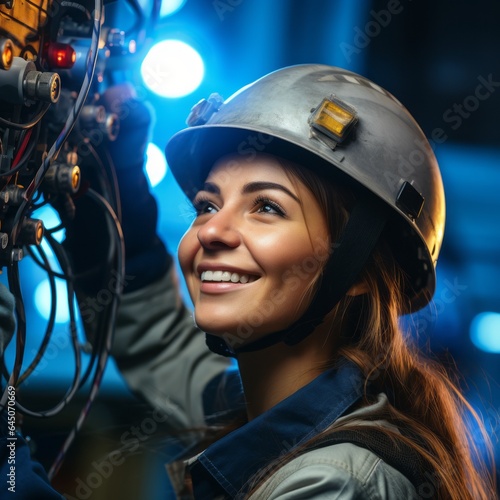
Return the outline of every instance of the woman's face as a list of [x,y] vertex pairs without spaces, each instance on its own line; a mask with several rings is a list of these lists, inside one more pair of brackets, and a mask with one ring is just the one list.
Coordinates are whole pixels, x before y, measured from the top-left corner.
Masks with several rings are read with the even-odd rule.
[[195,309],[195,319],[198,326],[206,332],[224,337],[226,341],[236,348],[267,333],[280,330],[290,325],[304,313],[310,301],[312,284],[328,256],[329,240],[326,219],[312,193],[297,179],[285,171],[274,156],[258,155],[252,161],[244,160],[235,155],[220,160],[214,165],[203,188],[194,199],[196,218],[180,243],[179,252],[180,263]]

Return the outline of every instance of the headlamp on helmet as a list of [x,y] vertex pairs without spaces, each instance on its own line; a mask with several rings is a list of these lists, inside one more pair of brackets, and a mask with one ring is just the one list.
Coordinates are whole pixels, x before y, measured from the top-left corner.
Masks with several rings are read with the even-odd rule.
[[332,139],[337,143],[342,143],[347,137],[358,121],[358,117],[355,109],[339,99],[332,94],[329,98],[324,98],[318,107],[313,110],[309,118],[309,122],[312,128]]

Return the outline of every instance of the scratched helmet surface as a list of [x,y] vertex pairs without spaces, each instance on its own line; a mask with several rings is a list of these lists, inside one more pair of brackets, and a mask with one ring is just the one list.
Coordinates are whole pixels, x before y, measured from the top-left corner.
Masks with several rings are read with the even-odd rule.
[[435,267],[443,238],[445,219],[445,198],[440,172],[435,156],[423,132],[405,107],[391,94],[370,80],[344,69],[323,65],[297,65],[273,72],[246,86],[224,101],[217,94],[197,104],[188,119],[190,127],[175,134],[167,144],[166,153],[168,163],[178,183],[188,197],[192,198],[203,184],[214,161],[226,154],[237,152],[243,159],[251,159],[260,151],[281,156],[303,165],[323,176],[349,184],[361,192],[370,192],[390,207],[391,216],[385,231],[394,252],[408,279],[406,293],[410,302],[409,310],[414,311],[427,304],[435,290]]

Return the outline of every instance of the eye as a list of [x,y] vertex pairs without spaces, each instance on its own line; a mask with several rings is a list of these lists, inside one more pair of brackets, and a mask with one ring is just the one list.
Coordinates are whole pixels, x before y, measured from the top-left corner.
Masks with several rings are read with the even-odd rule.
[[254,202],[257,207],[257,212],[262,213],[279,215],[279,216],[283,217],[287,216],[285,210],[276,202],[264,196],[258,196]]
[[216,213],[217,209],[215,205],[208,198],[202,197],[198,197],[193,200],[193,206],[195,210],[197,216],[205,214],[209,214]]

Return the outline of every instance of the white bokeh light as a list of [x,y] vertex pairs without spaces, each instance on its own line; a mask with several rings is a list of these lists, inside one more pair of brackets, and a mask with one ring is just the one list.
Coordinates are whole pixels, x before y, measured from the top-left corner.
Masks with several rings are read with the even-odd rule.
[[198,52],[190,46],[180,40],[166,40],[156,44],[150,49],[141,66],[141,74],[145,85],[152,91],[160,96],[172,98],[185,96],[197,89],[204,77],[204,63]]
[[165,156],[162,150],[158,146],[153,143],[148,144],[146,155],[147,153],[146,171],[151,187],[154,187],[161,182],[161,180],[165,177],[167,170],[167,165]]

